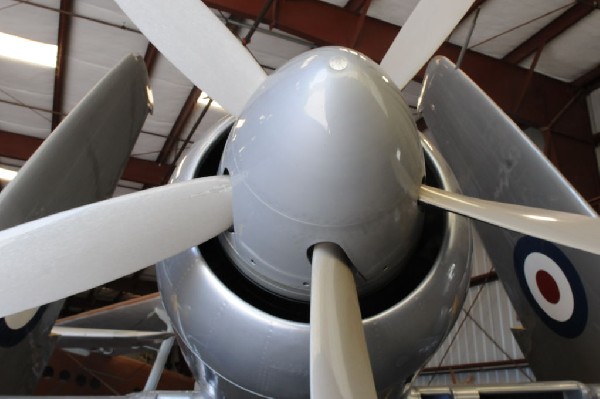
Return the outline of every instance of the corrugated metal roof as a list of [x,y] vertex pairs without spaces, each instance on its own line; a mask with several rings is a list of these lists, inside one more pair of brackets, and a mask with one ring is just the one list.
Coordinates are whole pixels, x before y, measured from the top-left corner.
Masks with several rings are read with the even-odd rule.
[[[70,41],[67,58],[64,98],[64,112],[70,111],[98,80],[125,55],[132,52],[144,54],[148,43],[113,1],[91,0],[76,0],[74,4]],[[0,129],[11,132],[43,138],[49,134],[54,80],[53,68],[28,65],[6,59],[0,59],[0,101]],[[483,5],[470,45],[471,49],[496,57],[502,57],[574,3],[567,0],[487,0]],[[136,158],[155,160],[192,87],[191,83],[163,57],[159,55],[151,79],[155,100],[155,113],[148,118],[133,153]],[[572,28],[547,45],[538,64],[538,70],[564,80],[573,80],[600,62],[599,11],[595,11]],[[53,8],[47,9],[11,0],[1,0],[0,5],[0,31],[47,43],[56,44],[58,21],[59,0],[34,1],[35,4]],[[294,56],[310,48],[310,44],[298,39],[287,40],[258,31],[254,36],[249,48],[261,64],[267,67],[269,72]],[[398,25],[404,22],[418,1],[373,0],[368,10],[368,15]],[[450,37],[450,42],[462,45],[470,24],[468,17]],[[210,111],[192,141],[207,127],[225,114],[222,110]],[[415,107],[420,87],[419,83],[414,83],[406,90],[409,103]],[[201,110],[199,105],[194,111],[184,130],[190,128]],[[326,1],[344,7],[346,1]],[[248,28],[242,27],[240,33],[244,35]],[[28,108],[10,103],[25,104]],[[530,61],[526,60],[522,64],[526,67]]]

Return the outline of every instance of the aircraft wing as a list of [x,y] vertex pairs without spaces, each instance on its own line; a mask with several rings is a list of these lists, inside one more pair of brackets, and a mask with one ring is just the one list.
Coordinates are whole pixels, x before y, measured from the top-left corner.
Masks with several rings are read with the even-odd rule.
[[120,354],[128,354],[141,351],[144,352],[152,349],[156,351],[162,341],[173,336],[173,332],[161,331],[149,331],[131,330],[66,327],[54,326],[51,331],[51,335],[57,338],[57,345],[63,348],[69,349],[78,353],[88,353],[92,351],[97,351],[103,354],[117,355]]
[[[437,57],[428,66],[420,107],[435,143],[455,174],[464,195],[490,200],[562,211],[591,216],[597,216],[586,202],[515,124],[461,71],[445,58]],[[519,341],[530,343],[522,348],[538,379],[572,379],[584,382],[597,382],[596,361],[600,356],[600,348],[595,340],[600,332],[600,314],[588,310],[597,309],[600,293],[597,283],[600,277],[599,256],[505,230],[482,222],[474,223],[525,329],[520,333]]]
[[[143,61],[139,57],[128,56],[93,88],[91,92],[77,105],[21,169],[16,177],[0,194],[0,230],[51,214],[110,197],[116,186],[149,110],[147,91],[148,80]],[[42,307],[0,320],[0,386],[0,394],[22,394],[31,393],[46,363],[52,347],[48,334],[62,306],[62,300]]]
[[164,309],[158,292],[82,313],[73,316],[58,320],[52,332],[58,337],[57,346],[64,348],[73,348],[104,352],[115,354],[131,353],[139,349],[145,350],[149,347],[157,349],[162,340],[172,335],[165,332],[166,326],[156,313]]

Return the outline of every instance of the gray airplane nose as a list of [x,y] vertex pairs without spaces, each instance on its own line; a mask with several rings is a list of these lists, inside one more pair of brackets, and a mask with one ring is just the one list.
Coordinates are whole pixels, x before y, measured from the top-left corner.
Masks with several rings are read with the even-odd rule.
[[308,299],[310,280],[310,265],[306,253],[313,244],[324,241],[335,242],[343,248],[361,277],[358,282],[359,291],[364,291],[384,283],[400,269],[420,230],[421,216],[417,206],[418,189],[425,172],[423,154],[416,128],[399,91],[375,63],[360,53],[344,48],[328,47],[311,51],[293,59],[266,80],[242,113],[229,138],[221,167],[232,175],[234,206],[234,232],[226,234],[224,241],[228,251],[249,277],[269,290],[297,299]]

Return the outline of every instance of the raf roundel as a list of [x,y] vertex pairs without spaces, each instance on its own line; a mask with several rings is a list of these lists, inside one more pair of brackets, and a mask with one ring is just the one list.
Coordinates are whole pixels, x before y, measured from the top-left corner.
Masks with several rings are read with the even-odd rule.
[[579,336],[585,328],[588,316],[588,309],[586,295],[580,278],[575,268],[563,252],[552,243],[532,237],[523,237],[517,243],[514,253],[514,265],[522,290],[533,308],[545,324],[556,333],[564,337],[571,338]]

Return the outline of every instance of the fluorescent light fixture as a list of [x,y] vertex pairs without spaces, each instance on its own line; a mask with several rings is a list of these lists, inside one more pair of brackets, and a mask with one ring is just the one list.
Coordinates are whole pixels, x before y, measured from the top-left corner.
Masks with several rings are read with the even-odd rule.
[[[197,102],[197,103],[202,105],[205,106],[208,104],[210,98],[209,97],[205,92],[202,92]],[[221,105],[214,100],[213,101],[211,105],[211,108],[217,108],[222,110],[223,109]]]
[[16,171],[5,169],[0,167],[0,180],[5,181],[11,181],[16,177],[17,173]]
[[43,43],[34,41],[0,32],[0,55],[9,58],[20,61],[53,68],[56,66],[57,52],[58,48],[57,45]]

